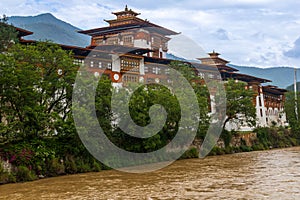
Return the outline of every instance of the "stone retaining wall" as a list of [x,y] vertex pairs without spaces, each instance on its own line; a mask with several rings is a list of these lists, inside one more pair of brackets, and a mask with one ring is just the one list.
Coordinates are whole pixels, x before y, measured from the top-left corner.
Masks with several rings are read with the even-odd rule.
[[[245,133],[234,135],[232,137],[229,145],[233,147],[240,147],[245,144],[247,146],[251,147],[257,139],[257,135],[258,134],[250,132],[252,133]],[[203,141],[204,140],[199,139],[195,139],[192,145],[192,147],[196,147],[199,151]],[[219,139],[217,142],[216,146],[220,148],[225,148],[225,142],[222,140],[224,139],[219,138]]]

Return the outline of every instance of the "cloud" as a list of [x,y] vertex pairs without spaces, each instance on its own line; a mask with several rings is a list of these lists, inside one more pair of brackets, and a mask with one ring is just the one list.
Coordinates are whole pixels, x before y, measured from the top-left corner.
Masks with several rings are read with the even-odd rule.
[[285,55],[285,56],[293,58],[300,58],[300,37],[294,42],[294,46],[293,48],[289,50],[284,53]]
[[5,0],[0,2],[0,14],[15,15],[35,15],[43,13],[50,12],[58,18],[74,25],[80,28],[85,29],[107,26],[103,19],[111,19],[115,17],[110,12],[123,10],[126,4],[135,11],[142,13],[140,17],[173,30],[180,32],[194,41],[206,51],[212,51],[213,49],[221,53],[227,59],[231,60],[235,64],[240,64],[266,66],[284,65],[286,60],[291,57],[298,57],[300,43],[295,41],[300,35],[300,17],[298,9],[300,6],[300,1],[288,0],[283,1],[273,0],[203,0],[199,1],[189,0],[168,0],[156,2],[151,1],[129,0],[90,0],[87,2],[80,0],[71,0],[67,1],[55,0]]

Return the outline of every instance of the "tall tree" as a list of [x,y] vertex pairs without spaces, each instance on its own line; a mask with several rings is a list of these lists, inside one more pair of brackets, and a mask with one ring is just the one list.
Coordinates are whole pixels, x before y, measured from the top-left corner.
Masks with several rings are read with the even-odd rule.
[[60,127],[54,127],[61,121],[65,121],[70,111],[72,92],[72,88],[77,70],[77,66],[74,66],[71,54],[63,50],[59,46],[49,43],[42,42],[35,45],[23,45],[17,44],[10,48],[6,54],[0,54],[0,112],[3,118],[2,121],[6,121],[2,125],[1,131],[3,135],[9,138],[10,136],[19,138],[34,137],[52,133]]
[[[297,101],[295,101],[295,93],[293,92],[288,92],[287,94],[286,92],[285,110],[285,114],[286,112],[288,122],[292,129],[294,133],[298,133],[300,136],[300,121],[299,117],[300,105],[300,95],[298,92],[297,95]],[[296,108],[297,106],[298,114],[298,118],[297,120]]]
[[[128,88],[132,87],[116,88],[112,88],[110,83],[104,78],[99,81],[96,96],[96,111],[101,127],[111,140],[112,141],[119,146],[127,150],[137,152],[147,152],[156,150],[168,144],[174,137],[177,133],[181,116],[181,108],[178,101],[178,97],[167,87],[156,84],[149,84],[139,88],[134,93]],[[122,108],[121,110],[121,104],[124,104],[124,98],[130,98],[129,103],[129,110],[131,118],[135,124],[144,127],[152,123],[149,113],[150,109],[153,105],[161,105],[167,113],[166,123],[162,127],[156,134],[148,138],[141,138],[129,136],[128,134],[119,129],[119,125],[125,127],[127,124],[125,119],[125,124],[118,119],[123,119],[129,114]],[[190,83],[195,93],[198,100],[199,112],[200,118],[194,119],[192,115],[190,120],[199,121],[199,127],[197,135],[204,138],[209,124],[208,107],[208,91],[205,86],[198,84],[201,78],[195,75],[195,71],[190,67],[192,66],[179,62],[174,62],[169,66],[182,74]],[[114,96],[116,104],[120,106],[114,106],[120,108],[117,113],[112,113],[111,106],[112,90],[117,90]],[[154,119],[162,122],[165,120],[158,114]],[[152,134],[154,133],[145,129],[143,135]],[[128,125],[127,130],[133,130],[133,128]],[[187,127],[187,135],[189,131],[189,127]]]
[[17,35],[18,35],[16,28],[11,25],[10,25],[7,23],[8,19],[4,14],[2,18],[0,18],[0,52],[6,51],[6,50],[18,41]]
[[226,118],[223,124],[223,130],[224,130],[228,122],[236,122],[236,123],[244,125],[245,124],[252,127],[256,125],[256,112],[255,107],[253,103],[253,91],[246,89],[245,90],[246,83],[239,81],[238,82],[232,79],[229,79],[225,85],[226,89]]

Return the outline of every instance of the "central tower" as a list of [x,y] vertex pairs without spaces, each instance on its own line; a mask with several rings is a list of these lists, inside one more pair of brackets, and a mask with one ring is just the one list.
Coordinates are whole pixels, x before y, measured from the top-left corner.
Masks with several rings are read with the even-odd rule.
[[147,20],[143,20],[137,16],[141,14],[129,9],[126,4],[125,10],[118,12],[113,12],[117,19],[107,20],[103,20],[110,24],[106,27],[87,30],[79,31],[79,33],[86,34],[92,37],[91,40],[90,48],[97,46],[119,45],[129,47],[147,49],[152,50],[144,56],[160,58],[166,58],[166,54],[168,50],[168,41],[171,39],[166,36],[180,34],[173,31],[155,24],[151,23]]

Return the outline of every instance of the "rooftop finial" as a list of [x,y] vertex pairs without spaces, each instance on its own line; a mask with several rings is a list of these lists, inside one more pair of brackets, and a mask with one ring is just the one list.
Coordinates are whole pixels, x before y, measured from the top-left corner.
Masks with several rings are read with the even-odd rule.
[[126,5],[125,7],[125,11],[128,11],[128,6]]

